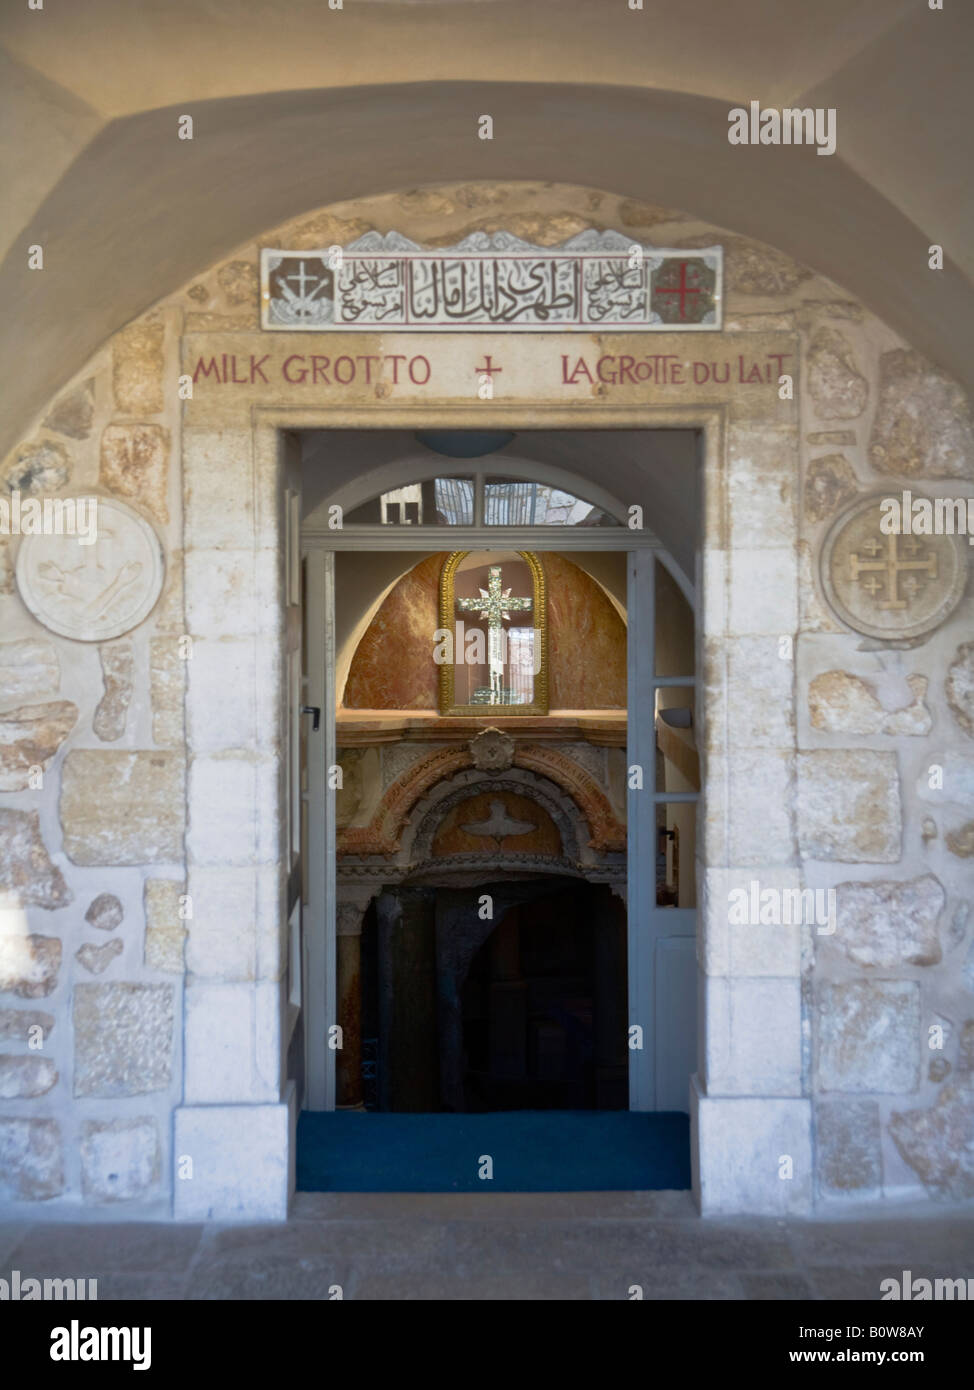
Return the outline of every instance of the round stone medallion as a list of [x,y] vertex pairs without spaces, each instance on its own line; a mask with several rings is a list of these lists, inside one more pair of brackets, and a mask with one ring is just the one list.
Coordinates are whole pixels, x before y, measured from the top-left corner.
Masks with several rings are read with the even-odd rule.
[[137,626],[148,616],[160,596],[165,574],[162,546],[153,527],[132,508],[113,498],[89,495],[83,499],[86,504],[96,503],[91,531],[95,538],[90,544],[77,534],[25,535],[21,541],[16,565],[17,584],[25,605],[43,625],[57,634],[80,641],[97,642],[117,637]]
[[[902,494],[891,491],[864,496],[839,515],[828,534],[820,554],[820,573],[823,590],[832,609],[845,625],[866,636],[892,641],[916,638],[936,628],[944,622],[963,595],[966,576],[966,538],[955,535],[887,533],[880,524],[890,514],[880,508],[884,497],[902,501]],[[920,494],[911,493],[912,500],[920,500]]]

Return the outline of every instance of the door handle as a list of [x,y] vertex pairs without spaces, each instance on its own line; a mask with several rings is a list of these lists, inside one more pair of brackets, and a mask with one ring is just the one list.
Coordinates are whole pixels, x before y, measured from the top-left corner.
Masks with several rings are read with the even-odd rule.
[[309,714],[313,716],[312,731],[318,731],[320,726],[320,719],[321,711],[320,707],[314,706],[302,706],[300,712],[303,714]]

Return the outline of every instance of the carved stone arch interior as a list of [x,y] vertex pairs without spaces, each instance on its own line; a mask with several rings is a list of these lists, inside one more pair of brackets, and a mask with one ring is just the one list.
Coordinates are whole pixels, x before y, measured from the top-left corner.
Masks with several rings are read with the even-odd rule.
[[[580,809],[564,791],[552,782],[524,769],[511,768],[501,777],[487,776],[475,768],[469,768],[435,787],[414,807],[402,837],[402,851],[412,873],[422,868],[441,869],[460,861],[486,868],[521,866],[524,871],[559,872],[578,873],[595,860],[592,851],[578,833],[580,826],[584,836],[585,820]],[[544,860],[539,856],[518,854],[517,850],[500,852],[495,856],[451,856],[449,860],[433,859],[433,840],[448,811],[479,794],[493,792],[517,793],[537,803],[551,817],[561,836],[562,855],[558,861]]]
[[[415,826],[414,810],[418,803],[430,797],[438,785],[452,785],[452,779],[466,774],[469,783],[488,784],[484,774],[473,766],[473,756],[467,747],[438,748],[419,759],[386,789],[369,824],[344,830],[338,838],[339,856],[394,855],[398,864],[410,855],[406,838],[409,826]],[[583,838],[574,837],[582,863],[595,863],[599,853],[625,852],[625,830],[616,817],[604,793],[589,772],[569,756],[553,748],[526,744],[515,747],[513,773],[535,780],[524,784],[547,792],[562,815],[571,810],[574,824],[584,826]]]

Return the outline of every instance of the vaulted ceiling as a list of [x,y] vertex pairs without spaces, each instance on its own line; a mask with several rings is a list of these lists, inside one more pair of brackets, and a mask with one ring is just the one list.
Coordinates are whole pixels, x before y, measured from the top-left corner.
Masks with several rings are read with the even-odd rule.
[[[968,71],[974,44],[974,5],[951,0],[933,11],[925,0],[644,0],[640,11],[623,0],[345,0],[342,10],[317,0],[86,0],[82,6],[47,0],[39,11],[5,0],[0,28],[3,136],[0,292],[5,306],[0,355],[5,401],[0,450],[11,443],[38,407],[117,327],[248,238],[305,210],[354,197],[451,180],[541,179],[592,186],[668,207],[769,242],[843,285],[956,377],[974,386],[974,87]],[[810,148],[728,145],[727,108],[753,99],[766,106],[828,106],[837,109],[838,152],[823,158]],[[26,249],[36,242],[45,247],[45,271],[27,272]],[[947,255],[944,271],[928,270],[927,247],[937,242]],[[177,116],[194,115],[194,140],[176,139]],[[494,117],[494,140],[477,139],[477,117]]]

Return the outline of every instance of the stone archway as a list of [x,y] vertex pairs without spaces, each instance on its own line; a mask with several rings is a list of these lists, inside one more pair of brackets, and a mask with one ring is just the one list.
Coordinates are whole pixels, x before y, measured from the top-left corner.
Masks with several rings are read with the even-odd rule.
[[[538,335],[522,370],[503,378],[507,394],[487,404],[471,395],[477,365],[497,337],[439,335],[423,345],[433,389],[388,378],[328,392],[284,373],[288,355],[344,352],[327,334],[270,339],[258,329],[255,242],[201,273],[112,338],[35,418],[9,460],[7,478],[55,477],[138,508],[161,539],[167,586],[149,618],[96,656],[33,617],[8,566],[0,591],[8,640],[44,643],[30,679],[43,694],[69,697],[82,716],[70,731],[50,708],[42,740],[43,788],[17,787],[1,812],[9,854],[3,882],[39,943],[35,959],[20,944],[11,952],[13,993],[43,987],[70,1026],[55,1029],[52,1056],[100,1127],[115,1123],[119,1091],[144,1098],[140,1199],[170,1198],[181,1218],[283,1216],[288,1208],[293,1100],[284,1078],[287,1024],[287,889],[282,729],[285,430],[482,428],[486,410],[498,428],[700,432],[705,491],[699,627],[706,690],[699,727],[702,756],[699,965],[704,1015],[695,1100],[695,1184],[704,1211],[807,1211],[814,1195],[813,1114],[823,1187],[876,1195],[883,1170],[920,1185],[946,1161],[925,1134],[930,1113],[964,1117],[965,1097],[930,1074],[919,1038],[926,1011],[952,1009],[947,952],[962,942],[967,807],[919,783],[927,762],[967,764],[970,598],[963,596],[908,644],[869,638],[832,608],[823,578],[828,533],[875,487],[969,488],[974,454],[969,415],[956,386],[832,283],[770,250],[694,221],[658,225],[688,246],[726,242],[728,278],[723,332],[693,339],[659,334],[650,347],[682,370],[636,384],[599,378],[608,356],[647,354],[646,342],[622,333],[596,350],[572,334]],[[765,933],[728,922],[728,894],[755,878],[776,891],[831,887],[852,905],[831,944],[804,923]],[[82,1112],[64,1085],[23,1100],[31,1133],[53,1158],[43,1168],[43,1191],[81,1197],[82,1181],[62,1159]],[[104,981],[88,979],[91,952],[60,952],[55,931],[89,894],[115,898],[120,962]],[[910,923],[899,896],[918,881],[933,922],[944,912],[943,943],[913,964],[900,925],[883,939],[884,979],[862,966],[863,899],[883,922]],[[840,1145],[859,1114],[866,1115],[868,1156],[850,1184]],[[924,679],[935,718],[893,718]],[[359,342],[384,360],[419,349],[415,337]],[[591,190],[557,194],[584,226],[592,222]],[[871,1044],[873,1018],[899,1040],[892,1066]],[[652,489],[641,495],[638,459],[626,459],[627,488],[651,511]],[[402,201],[394,203],[405,234],[428,235]],[[194,1181],[178,1181],[171,1156],[194,1158]],[[597,217],[617,220],[624,199],[605,194]],[[863,803],[883,812],[866,836],[856,820]],[[124,748],[104,743],[132,705]],[[506,190],[505,213],[537,216],[516,195]],[[341,233],[329,209],[303,221]],[[169,388],[183,376],[197,376],[191,400]],[[557,210],[547,206],[543,234],[557,243]],[[4,720],[28,723],[12,695]],[[31,1149],[24,1184],[44,1165]],[[779,1177],[780,1156],[789,1155],[794,1177]],[[94,1192],[108,1177],[85,1167]],[[16,729],[19,747],[39,730]]]
[[[460,1008],[459,990],[472,955],[493,930],[501,914],[543,892],[545,883],[566,880],[607,884],[625,892],[624,832],[591,776],[564,753],[544,764],[558,770],[562,784],[531,770],[533,748],[520,760],[515,739],[486,728],[464,746],[417,759],[387,791],[376,815],[361,835],[346,830],[339,840],[337,925],[339,1020],[348,1043],[338,1059],[338,1098],[342,1107],[361,1108],[362,926],[366,910],[374,900],[382,949],[400,956],[425,935],[427,971],[435,969],[437,1026],[441,1051],[441,1099],[446,1108],[459,1109]],[[525,850],[497,839],[495,850],[477,847],[454,853],[444,839],[444,828],[502,803],[523,815],[528,804],[549,829],[543,849]],[[415,1001],[402,1013],[391,998],[384,1002],[400,1041],[399,1071],[414,1083],[411,1094],[433,1102],[416,1077],[416,1050],[429,1052],[429,1035],[414,1046],[402,1040],[407,1032],[416,1042]],[[478,884],[497,883],[486,914]],[[391,1071],[391,1052],[386,1038],[380,1066],[384,1077]],[[563,786],[582,789],[576,800]]]

